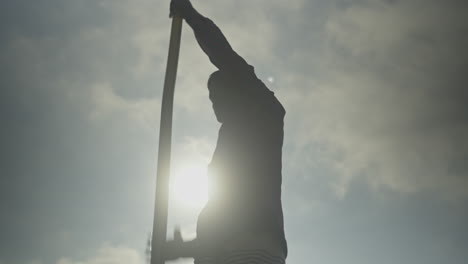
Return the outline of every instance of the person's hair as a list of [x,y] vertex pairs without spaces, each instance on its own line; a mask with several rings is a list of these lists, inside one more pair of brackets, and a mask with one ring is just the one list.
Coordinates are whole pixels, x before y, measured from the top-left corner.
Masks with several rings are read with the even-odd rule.
[[222,71],[218,70],[218,71],[213,72],[209,77],[207,85],[209,90],[213,92],[214,90],[218,91],[225,90],[226,86],[229,85],[229,75],[226,73]]

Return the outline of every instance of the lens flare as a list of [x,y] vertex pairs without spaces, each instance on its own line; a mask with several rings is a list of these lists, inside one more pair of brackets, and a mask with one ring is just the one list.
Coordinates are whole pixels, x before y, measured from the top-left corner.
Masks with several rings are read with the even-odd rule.
[[207,169],[205,165],[193,163],[187,163],[173,168],[173,173],[170,184],[171,195],[172,201],[176,203],[176,205],[181,206],[189,207],[193,209],[201,209],[206,203],[208,199],[208,192]]

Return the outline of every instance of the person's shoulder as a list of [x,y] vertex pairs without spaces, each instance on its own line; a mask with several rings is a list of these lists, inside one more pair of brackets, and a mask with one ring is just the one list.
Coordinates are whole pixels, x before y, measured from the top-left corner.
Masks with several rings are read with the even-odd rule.
[[246,64],[247,66],[239,70],[232,75],[233,81],[236,85],[237,94],[245,106],[250,106],[249,109],[269,113],[269,115],[274,114],[281,117],[285,116],[285,110],[273,91],[269,89],[265,83],[258,77],[253,66]]
[[285,113],[286,113],[285,109],[273,91],[267,87],[263,81],[257,78],[252,83],[251,90],[251,94],[253,98],[253,103],[256,108],[264,110],[260,111],[270,116],[275,116],[280,118],[284,117]]

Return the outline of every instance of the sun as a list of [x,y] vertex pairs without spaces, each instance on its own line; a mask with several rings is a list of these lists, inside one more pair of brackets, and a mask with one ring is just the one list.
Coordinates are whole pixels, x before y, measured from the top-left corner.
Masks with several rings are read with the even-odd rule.
[[201,209],[206,203],[208,199],[208,192],[207,169],[203,164],[193,163],[188,162],[174,167],[170,182],[170,193],[172,200],[179,206],[189,207],[192,209]]

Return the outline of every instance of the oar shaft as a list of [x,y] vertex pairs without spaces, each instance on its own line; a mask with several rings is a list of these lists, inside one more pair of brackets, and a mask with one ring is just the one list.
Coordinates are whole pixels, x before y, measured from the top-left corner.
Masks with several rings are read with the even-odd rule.
[[183,19],[174,15],[172,22],[169,49],[166,72],[161,107],[161,112],[159,142],[155,202],[151,251],[151,264],[164,264],[163,254],[162,250],[166,239],[167,230],[169,186],[171,147],[174,91],[176,79],[180,45],[182,26]]

